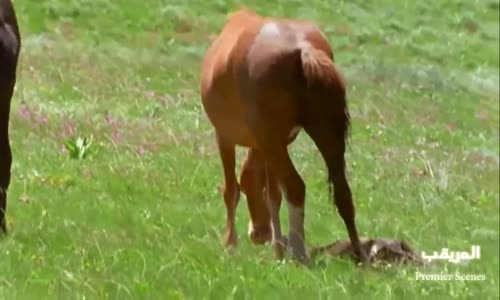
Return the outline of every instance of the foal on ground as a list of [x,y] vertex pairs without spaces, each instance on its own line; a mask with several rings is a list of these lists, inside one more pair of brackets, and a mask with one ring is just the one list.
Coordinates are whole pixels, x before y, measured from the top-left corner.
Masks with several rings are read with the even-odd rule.
[[[355,215],[350,188],[346,179],[344,155],[349,122],[344,84],[334,64],[332,51],[325,37],[315,25],[303,21],[262,17],[247,9],[240,9],[229,16],[220,34],[208,49],[202,62],[200,88],[203,107],[214,129],[224,173],[224,199],[227,211],[226,227],[223,239],[225,246],[236,245],[235,212],[241,190],[246,194],[253,223],[265,227],[271,225],[273,246],[279,259],[283,257],[285,240],[281,232],[279,209],[281,198],[280,185],[285,194],[288,208],[289,230],[287,243],[293,258],[300,261],[307,260],[304,235],[305,184],[292,163],[288,151],[288,146],[296,137],[301,127],[310,136],[319,150],[327,166],[329,184],[337,207],[346,227],[356,255],[363,261],[367,258],[361,249],[355,222]],[[235,149],[236,145],[250,148],[238,183],[235,172]],[[267,196],[263,197],[264,184]]]
[[16,72],[19,52],[20,50],[20,36],[18,26],[14,9],[10,0],[0,0],[0,234],[7,232],[5,217],[5,213],[7,201],[7,192],[10,182],[12,158],[8,133],[9,123],[10,106],[16,80]]

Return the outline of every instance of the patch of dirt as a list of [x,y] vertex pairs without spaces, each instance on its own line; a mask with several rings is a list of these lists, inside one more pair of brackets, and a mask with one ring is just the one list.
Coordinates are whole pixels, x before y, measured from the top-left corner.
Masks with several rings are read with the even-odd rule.
[[465,17],[461,20],[460,25],[466,32],[470,33],[474,33],[478,31],[479,27],[478,23],[474,20],[470,18],[466,17]]
[[334,31],[334,34],[340,36],[352,35],[352,30],[349,26],[343,25],[339,25],[341,26],[337,26]]
[[206,31],[207,27],[206,24],[203,24],[199,21],[185,18],[177,17],[175,21],[175,25],[174,29],[175,37],[176,38],[182,41],[189,42],[209,42],[212,36]]
[[465,158],[465,160],[474,164],[488,166],[493,166],[498,168],[500,161],[499,157],[493,153],[487,150],[483,149],[478,149],[480,150],[476,150],[468,152]]

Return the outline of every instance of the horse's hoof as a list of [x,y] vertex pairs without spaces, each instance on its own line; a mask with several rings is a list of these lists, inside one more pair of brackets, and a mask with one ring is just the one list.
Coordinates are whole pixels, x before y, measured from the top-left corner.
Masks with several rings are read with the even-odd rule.
[[312,261],[310,257],[307,253],[294,253],[292,252],[291,258],[294,263],[300,266],[310,266],[310,265]]
[[235,231],[230,229],[226,229],[222,238],[222,244],[223,244],[225,248],[234,248],[237,244],[237,236]]
[[274,251],[275,257],[278,260],[282,260],[285,258],[286,252],[286,244],[285,244],[281,241],[275,241],[272,246]]
[[353,256],[355,261],[358,266],[364,267],[368,266],[370,261],[369,260],[368,256],[363,249],[360,249],[360,253],[356,253],[356,251]]
[[250,221],[248,225],[248,233],[249,237],[252,242],[253,243],[257,245],[262,245],[272,240],[272,233],[271,228],[269,225],[259,226],[254,227],[252,222]]

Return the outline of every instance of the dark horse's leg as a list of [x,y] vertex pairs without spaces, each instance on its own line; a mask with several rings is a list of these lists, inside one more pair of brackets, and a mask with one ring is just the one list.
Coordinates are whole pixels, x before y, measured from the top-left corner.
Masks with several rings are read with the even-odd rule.
[[0,134],[0,233],[5,233],[7,232],[5,216],[7,201],[7,190],[10,184],[12,157],[8,133],[9,112],[10,106],[10,100],[12,96],[12,88],[3,82],[0,82]]
[[0,234],[7,232],[5,216],[7,201],[7,190],[10,184],[12,157],[8,135],[9,127],[9,119],[11,99],[16,81],[16,71],[20,45],[20,37],[16,18],[12,4],[9,0],[0,0]]

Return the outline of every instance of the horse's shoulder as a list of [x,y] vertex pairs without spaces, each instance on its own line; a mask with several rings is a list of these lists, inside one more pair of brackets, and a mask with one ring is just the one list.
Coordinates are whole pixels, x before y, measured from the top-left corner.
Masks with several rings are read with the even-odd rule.
[[234,58],[245,52],[245,46],[250,44],[255,32],[260,25],[261,20],[246,12],[236,12],[229,16],[221,31],[209,47],[203,59],[202,66],[202,77],[205,85],[210,86],[212,82],[224,75],[234,62]]

